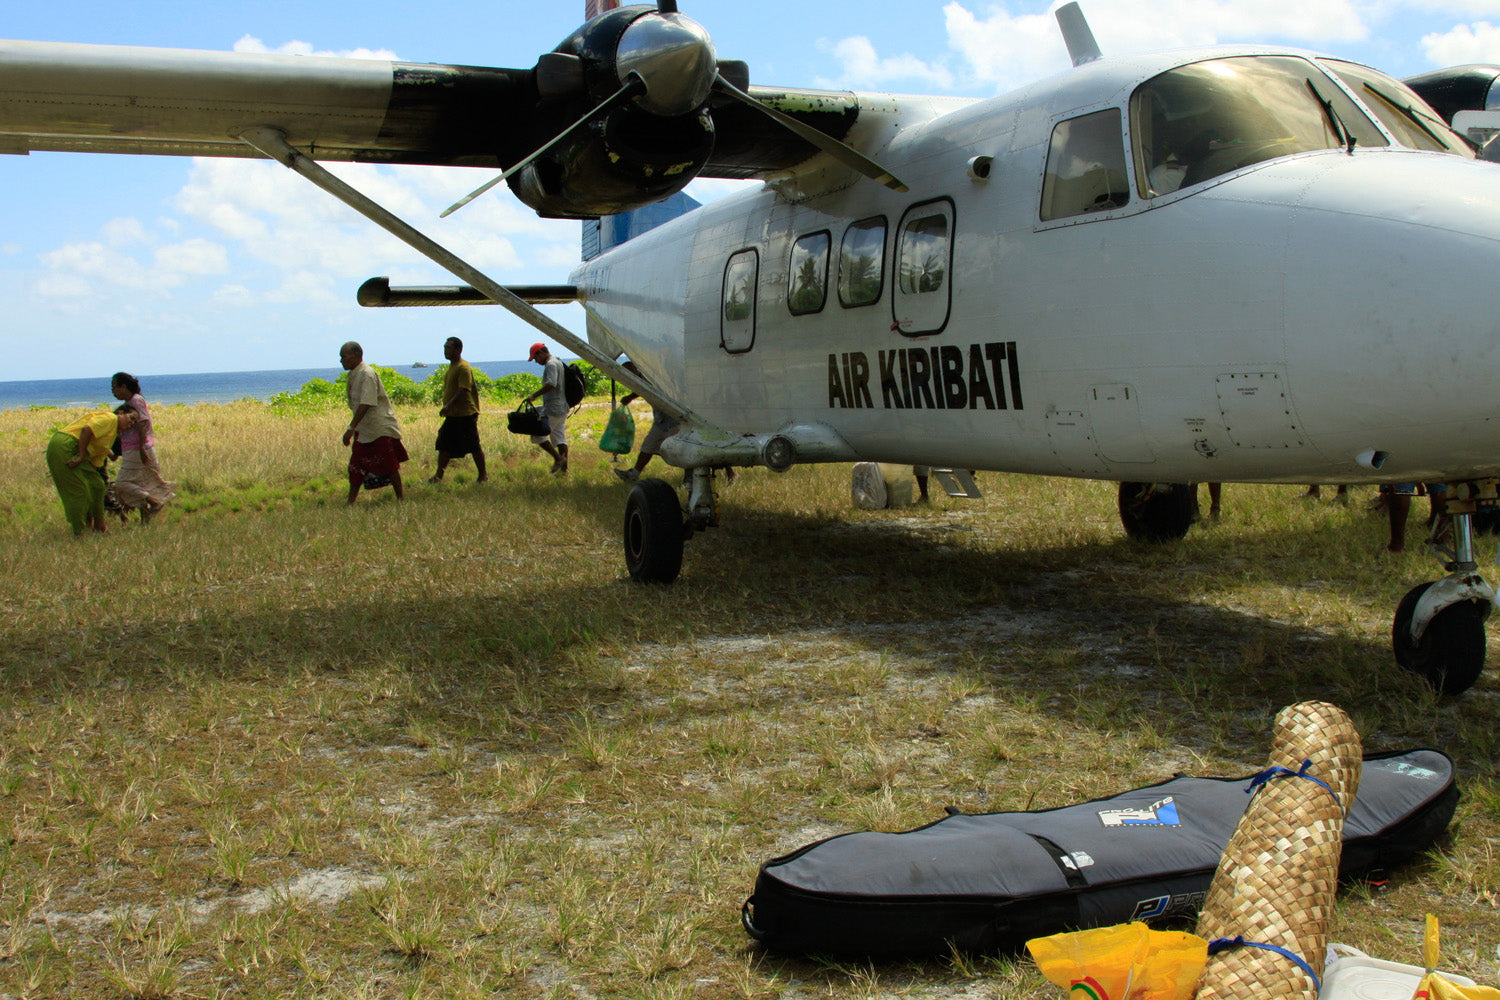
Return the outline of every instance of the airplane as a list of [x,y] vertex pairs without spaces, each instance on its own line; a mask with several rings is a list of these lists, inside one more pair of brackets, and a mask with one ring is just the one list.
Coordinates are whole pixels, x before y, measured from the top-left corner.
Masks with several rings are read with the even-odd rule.
[[[1448,695],[1465,691],[1481,674],[1494,591],[1477,569],[1470,516],[1500,504],[1500,418],[1488,411],[1500,330],[1483,292],[1500,262],[1500,173],[1402,81],[1349,61],[1278,46],[1217,46],[1105,59],[1075,2],[1056,11],[1074,68],[1007,94],[981,100],[752,86],[747,65],[719,58],[708,32],[667,0],[651,4],[594,3],[583,23],[529,70],[0,40],[0,149],[275,158],[446,268],[462,285],[403,289],[376,278],[358,293],[367,306],[497,303],[683,423],[660,454],[684,472],[685,496],[660,478],[637,482],[625,502],[624,561],[634,580],[669,584],[681,573],[684,540],[719,523],[715,471],[730,466],[872,461],[1118,481],[1120,518],[1129,536],[1158,541],[1183,537],[1191,523],[1193,482],[1445,482],[1454,532],[1442,579],[1412,588],[1395,610],[1392,634],[1396,660]],[[474,197],[503,185],[541,216],[585,220],[585,255],[564,285],[507,288],[326,170],[319,161],[436,164],[500,170]],[[738,193],[696,208],[680,193],[695,176],[760,180]],[[1423,82],[1482,117],[1490,99],[1456,73]],[[534,308],[544,302],[579,302],[587,317],[582,336]]]

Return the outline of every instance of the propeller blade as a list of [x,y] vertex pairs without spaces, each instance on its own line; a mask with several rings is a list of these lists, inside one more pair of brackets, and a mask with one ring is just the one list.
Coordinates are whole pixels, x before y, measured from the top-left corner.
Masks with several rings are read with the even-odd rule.
[[795,134],[845,165],[897,192],[908,192],[907,186],[877,163],[846,144],[759,101],[727,80],[721,73],[714,82],[715,89],[746,105],[758,110]]
[[631,72],[621,88],[563,131],[523,159],[452,205],[440,214],[440,218],[445,218],[521,170],[587,123],[621,103],[643,93],[646,88],[645,82],[639,74]]

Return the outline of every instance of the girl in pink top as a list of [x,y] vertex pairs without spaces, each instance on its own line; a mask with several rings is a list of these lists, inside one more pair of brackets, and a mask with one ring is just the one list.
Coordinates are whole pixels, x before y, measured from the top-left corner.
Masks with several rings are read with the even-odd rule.
[[114,483],[115,495],[123,508],[140,510],[142,524],[146,523],[175,496],[172,484],[165,481],[160,473],[155,450],[154,431],[146,402],[141,394],[138,380],[123,371],[112,376],[111,387],[114,395],[139,414],[138,422],[121,436],[121,466]]

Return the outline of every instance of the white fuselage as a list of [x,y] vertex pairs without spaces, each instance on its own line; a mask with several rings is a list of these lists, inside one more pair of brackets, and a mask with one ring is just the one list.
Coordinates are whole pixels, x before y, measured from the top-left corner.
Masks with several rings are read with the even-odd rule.
[[[904,195],[835,171],[784,178],[710,204],[581,266],[575,274],[596,341],[627,352],[656,384],[716,427],[745,436],[816,424],[847,446],[830,457],[1137,481],[1357,482],[1456,479],[1500,473],[1500,319],[1487,297],[1500,266],[1500,171],[1492,164],[1400,147],[1314,150],[1257,162],[1171,194],[1044,222],[1039,207],[1054,125],[1116,107],[1127,124],[1130,93],[1144,80],[1195,57],[1178,55],[1086,67],[1018,94],[960,105],[901,98],[900,126],[864,148],[911,187]],[[873,302],[847,308],[839,298],[839,248],[852,223],[885,219],[882,287]],[[909,219],[944,219],[950,255],[938,294],[904,293],[896,271]],[[831,246],[825,303],[797,315],[789,305],[795,254],[823,231]],[[737,260],[752,272],[753,311],[726,319],[726,281]],[[976,157],[990,158],[984,178],[970,167]]]

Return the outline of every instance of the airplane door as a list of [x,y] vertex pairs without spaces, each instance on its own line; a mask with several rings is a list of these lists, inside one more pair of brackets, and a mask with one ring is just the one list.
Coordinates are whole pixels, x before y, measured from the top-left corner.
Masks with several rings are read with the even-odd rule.
[[954,225],[954,209],[951,201],[945,198],[912,205],[902,217],[897,233],[896,258],[896,285],[892,303],[894,326],[903,334],[910,336],[935,334],[943,331],[948,320],[951,300],[951,268]]
[[758,274],[758,252],[754,249],[746,249],[733,254],[725,268],[722,292],[721,317],[721,346],[727,353],[736,354],[748,352],[754,346]]

